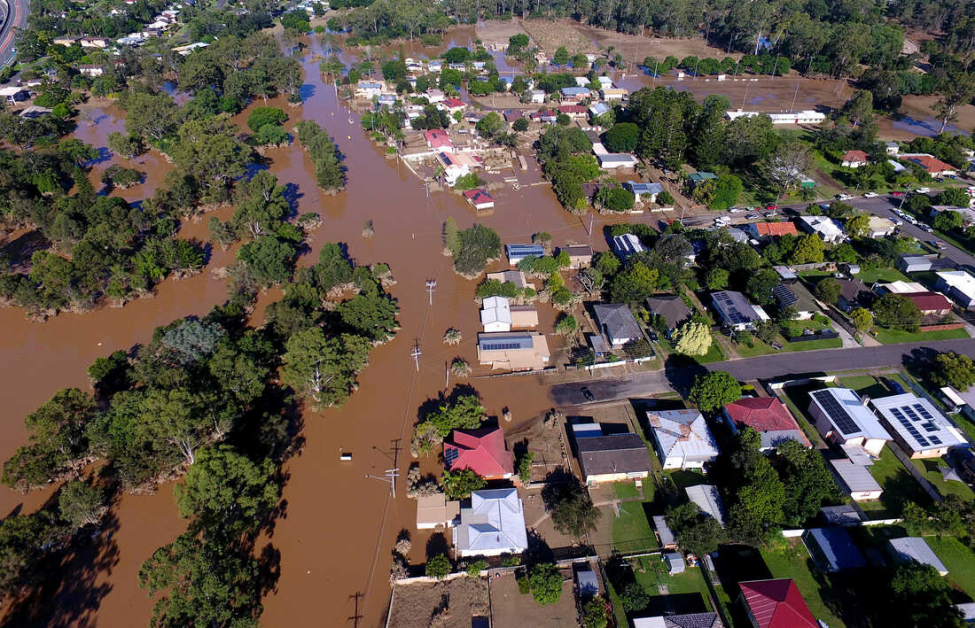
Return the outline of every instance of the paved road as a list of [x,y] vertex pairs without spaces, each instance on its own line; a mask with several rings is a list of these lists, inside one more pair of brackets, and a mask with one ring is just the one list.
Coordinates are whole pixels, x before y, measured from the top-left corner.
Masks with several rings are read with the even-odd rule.
[[915,352],[930,350],[944,351],[949,350],[975,357],[975,339],[952,340],[827,350],[781,353],[759,357],[718,362],[701,367],[665,368],[661,370],[613,378],[607,373],[607,378],[552,386],[551,395],[557,406],[581,405],[588,403],[581,391],[586,386],[593,394],[595,403],[630,398],[637,398],[673,390],[687,390],[695,375],[706,370],[725,370],[741,381],[772,378],[784,375],[900,366]]
[[12,62],[15,56],[15,37],[16,33],[15,29],[27,27],[27,19],[29,11],[29,4],[28,0],[7,0],[9,6],[10,14],[2,27],[0,27],[0,69]]

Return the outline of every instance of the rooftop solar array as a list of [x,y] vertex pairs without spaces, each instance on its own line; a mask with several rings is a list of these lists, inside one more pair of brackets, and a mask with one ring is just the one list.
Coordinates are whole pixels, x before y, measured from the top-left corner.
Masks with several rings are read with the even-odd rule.
[[723,312],[728,322],[734,325],[750,323],[755,317],[743,312],[739,309],[739,305],[733,297],[731,292],[726,291],[712,293],[712,298],[715,303]]
[[773,295],[782,309],[798,304],[798,297],[786,286],[782,284],[773,289]]
[[812,391],[810,394],[819,404],[831,419],[836,428],[845,435],[849,435],[861,431],[860,427],[853,419],[840,402],[831,394],[829,390]]
[[927,449],[938,449],[944,447],[950,447],[965,443],[951,429],[942,416],[924,399],[908,393],[876,399],[872,402],[876,408],[907,442],[908,446],[916,451]]
[[[928,433],[940,431],[940,427],[935,423],[930,413],[920,404],[890,408],[891,413],[904,428],[923,448],[931,444],[939,445],[943,442],[937,437]],[[923,435],[920,430],[925,430]]]
[[445,452],[445,466],[450,468],[459,456],[459,450],[455,448],[448,448]]

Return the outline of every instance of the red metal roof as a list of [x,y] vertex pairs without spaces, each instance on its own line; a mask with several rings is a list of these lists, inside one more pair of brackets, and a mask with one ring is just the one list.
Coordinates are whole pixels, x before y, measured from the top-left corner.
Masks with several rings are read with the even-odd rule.
[[466,104],[462,100],[452,98],[448,98],[443,101],[444,106],[448,108],[459,108],[466,107]]
[[[453,440],[444,443],[445,467],[450,470],[470,469],[485,478],[509,475],[513,473],[513,456],[505,447],[503,432],[500,428],[484,428],[470,431],[453,430]],[[456,452],[456,458],[451,461],[455,454],[449,452]]]
[[866,162],[869,160],[869,156],[866,152],[859,150],[848,150],[842,157],[842,161],[853,162]]
[[948,164],[929,155],[914,155],[910,156],[905,156],[904,159],[919,165],[928,173],[934,175],[944,172],[953,172],[957,170],[955,167]]
[[485,190],[481,189],[467,190],[463,193],[466,198],[475,204],[487,202],[494,202],[493,197]]
[[901,295],[908,298],[923,312],[951,310],[952,304],[944,295],[932,292],[914,292],[912,293],[901,293]]
[[755,224],[756,233],[760,236],[771,236],[794,235],[799,235],[795,226],[792,222],[764,222]]
[[744,582],[739,584],[746,603],[756,621],[758,628],[817,628],[816,621],[801,594],[792,579],[775,579]]
[[587,112],[587,108],[581,105],[566,105],[558,107],[559,112],[567,114],[584,114]]
[[810,444],[795,419],[784,405],[776,398],[768,397],[764,398],[744,398],[726,405],[724,409],[733,421],[741,426],[749,426],[759,432],[795,430],[802,438],[803,442],[806,446]]
[[452,147],[452,143],[448,134],[442,130],[426,130],[424,133],[424,138],[432,148]]

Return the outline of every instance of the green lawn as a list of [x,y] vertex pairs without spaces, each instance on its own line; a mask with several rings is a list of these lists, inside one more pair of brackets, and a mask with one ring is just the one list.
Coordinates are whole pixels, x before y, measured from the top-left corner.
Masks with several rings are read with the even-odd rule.
[[878,519],[900,516],[901,511],[905,502],[912,501],[923,505],[930,502],[930,497],[921,487],[916,480],[889,448],[885,447],[880,457],[868,469],[883,489],[883,493],[879,502],[864,502],[860,506]]
[[673,345],[665,338],[661,337],[658,343],[665,351],[672,360],[701,364],[706,364],[714,362],[723,361],[727,359],[719,344],[717,339],[715,338],[707,354],[703,356],[688,356],[674,353]]
[[[669,575],[665,564],[659,556],[647,556],[630,561],[637,581],[651,596],[650,606],[641,615],[657,615],[673,613],[688,613],[714,611],[708,588],[700,568],[687,566],[683,573]],[[660,585],[668,587],[666,597],[660,593]]]
[[975,553],[956,538],[947,536],[940,538],[932,537],[924,537],[926,541],[948,570],[948,578],[952,581],[970,597],[975,598]]
[[875,334],[874,337],[883,344],[892,344],[914,342],[934,341],[965,338],[969,338],[968,334],[964,328],[924,332],[911,333],[904,331],[887,329],[882,327],[874,327]]
[[832,613],[823,601],[820,591],[820,585],[812,570],[812,560],[802,542],[794,539],[790,548],[780,549],[762,550],[761,554],[774,578],[792,578],[813,614],[816,618],[824,621],[832,628],[838,628],[846,625]]
[[771,354],[778,351],[758,338],[750,337],[751,345],[750,347],[747,342],[748,341],[733,345],[735,351],[743,358],[753,357]]
[[615,495],[618,499],[625,500],[635,499],[640,497],[640,492],[637,488],[635,482],[626,481],[624,482],[615,482],[613,485]]
[[872,270],[863,270],[855,277],[864,283],[869,285],[878,282],[888,283],[896,281],[912,281],[898,270],[893,268],[879,268]]
[[[861,396],[866,395],[872,398],[886,396],[892,393],[874,377],[867,375],[858,375],[856,376],[842,376],[840,382],[842,386],[853,389]],[[910,388],[904,386],[905,391]]]
[[644,501],[631,501],[619,504],[619,517],[613,517],[612,528],[612,541],[616,549],[624,553],[658,548],[658,543],[648,521],[644,508]]
[[802,342],[784,342],[782,352],[792,352],[816,350],[842,348],[842,338],[828,338]]
[[912,460],[912,464],[917,468],[942,496],[956,495],[966,500],[970,500],[975,499],[975,494],[969,486],[963,482],[951,481],[945,482],[941,473],[938,467],[948,467],[947,463],[938,457],[938,459],[916,460]]
[[703,473],[690,470],[669,470],[664,472],[665,476],[671,480],[675,486],[681,489],[691,486],[706,484],[708,481]]

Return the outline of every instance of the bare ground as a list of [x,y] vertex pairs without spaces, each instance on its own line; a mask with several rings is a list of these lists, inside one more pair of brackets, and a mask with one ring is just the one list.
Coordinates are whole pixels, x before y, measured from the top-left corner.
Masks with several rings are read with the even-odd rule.
[[557,603],[549,606],[540,606],[530,594],[520,594],[514,575],[506,575],[490,580],[492,625],[500,627],[524,626],[529,625],[535,628],[563,628],[579,625],[574,598],[571,574],[565,572],[562,593]]
[[488,587],[485,578],[471,578],[465,576],[438,583],[425,583],[421,582],[396,585],[390,613],[389,628],[469,628],[472,624],[472,617],[485,617],[489,611]]
[[482,41],[485,47],[492,43],[507,43],[510,38],[515,35],[526,32],[522,27],[520,21],[512,19],[507,21],[497,20],[485,20],[478,22],[475,28],[476,37]]
[[642,62],[645,57],[653,56],[664,60],[669,54],[681,59],[687,56],[710,57],[721,59],[727,56],[737,59],[743,55],[733,52],[727,53],[724,49],[706,44],[704,39],[696,36],[684,39],[665,38],[623,34],[566,21],[565,27],[571,27],[587,39],[604,49],[612,45],[615,49],[614,54],[618,51],[631,66]]
[[554,55],[558,48],[564,46],[568,51],[570,55],[581,53],[598,53],[597,45],[588,37],[573,27],[574,23],[567,19],[553,21],[545,20],[532,20],[522,21],[522,27],[528,32],[539,48],[550,56]]

